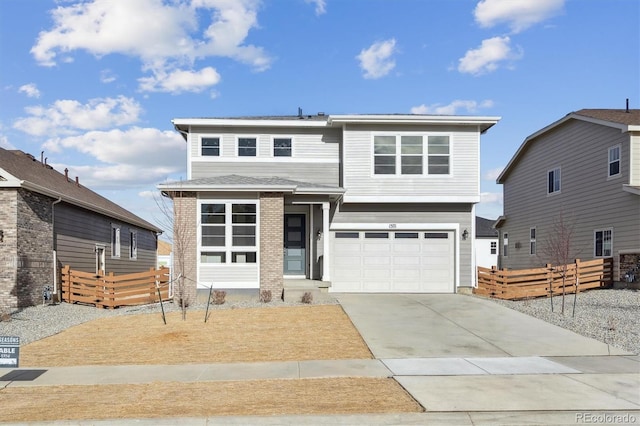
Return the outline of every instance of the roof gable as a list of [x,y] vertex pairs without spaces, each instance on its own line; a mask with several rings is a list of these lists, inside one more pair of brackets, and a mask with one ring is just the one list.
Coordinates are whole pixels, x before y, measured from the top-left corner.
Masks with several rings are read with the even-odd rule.
[[64,202],[114,218],[156,232],[162,232],[157,227],[130,212],[117,204],[94,192],[77,181],[69,178],[48,165],[36,160],[33,156],[18,150],[8,150],[0,148],[0,173],[6,180],[0,180],[0,187],[7,187],[22,188],[49,196],[53,198],[61,198]]
[[631,110],[619,109],[583,109],[567,114],[566,116],[530,135],[525,139],[507,165],[498,177],[496,182],[502,184],[510,172],[529,147],[539,137],[571,120],[577,120],[618,129],[622,132],[632,132],[640,131],[640,109]]

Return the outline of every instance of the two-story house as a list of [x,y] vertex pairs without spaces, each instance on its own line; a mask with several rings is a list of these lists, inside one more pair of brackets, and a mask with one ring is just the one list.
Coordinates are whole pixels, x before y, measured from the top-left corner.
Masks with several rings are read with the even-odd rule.
[[173,120],[174,126],[184,137],[188,145],[186,181],[160,184],[158,189],[173,198],[175,221],[178,231],[193,234],[180,256],[174,240],[174,259],[182,259],[182,274],[200,288],[271,290],[276,298],[282,293],[284,278],[322,280],[331,292],[454,292],[461,287],[471,287],[475,281],[474,248],[475,204],[479,202],[479,136],[499,121],[498,117],[407,115],[319,115],[235,118],[186,118]]
[[561,222],[572,232],[569,240],[571,257],[581,259],[614,258],[614,279],[623,281],[627,273],[640,265],[640,110],[583,109],[571,113],[526,138],[497,180],[504,188],[504,215],[495,223],[500,232],[500,267],[515,268],[526,268],[555,262],[548,256],[550,236]]
[[66,169],[64,174],[55,170],[42,159],[38,161],[31,155],[18,150],[7,150],[0,148],[0,308],[15,309],[42,303],[44,286],[49,287],[55,295],[60,295],[61,267],[68,265],[75,270],[102,274],[111,273],[122,274],[146,271],[156,266],[157,236],[162,230],[113,202],[92,191],[70,176]]

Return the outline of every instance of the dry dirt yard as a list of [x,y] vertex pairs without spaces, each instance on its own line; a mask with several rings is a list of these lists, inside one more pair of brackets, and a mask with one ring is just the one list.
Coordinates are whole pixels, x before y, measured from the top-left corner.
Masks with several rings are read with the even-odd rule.
[[[151,365],[346,359],[363,359],[373,357],[340,305],[312,305],[305,306],[266,308],[244,308],[211,311],[208,321],[204,323],[204,311],[188,311],[186,322],[182,320],[179,312],[168,313],[166,326],[160,314],[125,315],[99,319],[70,328],[58,334],[21,347],[20,364],[25,368],[90,365]],[[21,422],[63,420],[176,417],[198,417],[236,415],[335,414],[402,412],[420,412],[423,408],[393,379],[354,378],[244,381],[238,382],[158,383],[124,385],[9,387],[0,390],[1,421]]]

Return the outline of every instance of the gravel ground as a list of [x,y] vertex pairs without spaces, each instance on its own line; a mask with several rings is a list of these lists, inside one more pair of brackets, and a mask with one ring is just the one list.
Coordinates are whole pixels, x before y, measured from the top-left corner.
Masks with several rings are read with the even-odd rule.
[[[551,312],[550,298],[543,298],[520,301],[507,301],[491,299],[497,303],[583,335],[640,355],[640,291],[630,290],[597,289],[578,294],[575,317],[572,316],[574,295],[567,295],[565,299],[565,314],[561,313],[561,297],[554,297],[554,312]],[[123,308],[113,310],[97,309],[91,306],[63,304],[30,307],[13,313],[10,321],[0,321],[0,336],[19,336],[23,345],[60,332],[72,326],[95,319],[109,316],[148,313],[162,313],[159,304]],[[226,302],[222,305],[211,305],[210,309],[231,309],[245,307],[261,307],[294,306],[301,304],[276,301],[268,303],[261,303],[257,301]],[[180,310],[176,303],[163,303],[166,312]],[[188,310],[205,309],[207,304],[193,305]],[[329,300],[323,303],[333,303]]]
[[575,318],[573,314],[574,295],[565,295],[565,314],[561,314],[562,296],[553,297],[554,312],[551,312],[551,300],[547,298],[541,298],[518,301],[491,300],[502,305],[580,334],[640,355],[640,290],[594,289],[579,294],[576,301]]
[[[3,321],[0,315],[0,336],[20,336],[20,344],[24,345],[61,332],[70,327],[95,319],[119,315],[130,315],[152,313],[162,314],[162,309],[159,303],[154,304],[126,307],[111,310],[107,309],[100,309],[90,306],[75,304],[62,303],[49,305],[40,305],[23,309],[12,313],[10,321]],[[267,303],[262,303],[257,300],[243,300],[239,301],[227,302],[221,305],[210,304],[209,310],[257,307],[301,306],[301,303],[274,301]],[[194,310],[206,310],[206,303],[193,304],[188,309],[187,315],[195,315]],[[163,302],[165,312],[179,311],[180,307],[176,304],[171,302]],[[321,304],[338,303],[331,299],[314,300],[312,304]]]

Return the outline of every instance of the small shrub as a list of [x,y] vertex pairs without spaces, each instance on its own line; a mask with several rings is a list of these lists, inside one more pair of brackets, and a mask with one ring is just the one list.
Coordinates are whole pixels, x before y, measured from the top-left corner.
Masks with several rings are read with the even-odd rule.
[[268,303],[272,301],[272,294],[271,290],[261,290],[260,295],[260,302],[264,303]]
[[5,312],[0,312],[0,322],[9,322],[11,321],[11,317],[9,313]]
[[214,290],[214,299],[213,303],[217,305],[221,305],[225,303],[226,295],[226,291],[222,290]]
[[313,300],[313,297],[311,293],[309,292],[305,292],[302,297],[301,300],[302,303],[307,304],[311,304]]

